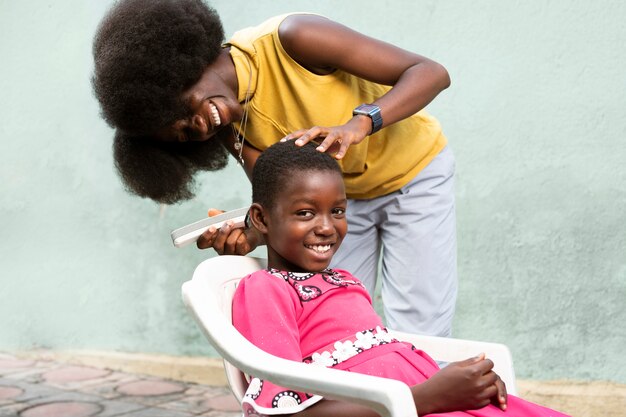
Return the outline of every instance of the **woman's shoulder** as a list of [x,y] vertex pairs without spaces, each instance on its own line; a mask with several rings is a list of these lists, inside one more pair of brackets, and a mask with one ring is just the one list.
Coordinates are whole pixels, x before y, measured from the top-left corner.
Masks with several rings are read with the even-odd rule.
[[267,35],[277,32],[279,25],[287,18],[295,13],[288,13],[286,14],[277,15],[267,19],[257,25],[240,29],[235,32],[227,44],[238,46]]
[[243,28],[236,31],[226,45],[234,45],[239,47],[264,36],[278,34],[279,29],[281,29],[298,24],[303,19],[312,19],[319,18],[327,20],[324,16],[318,14],[306,12],[291,12],[274,16],[267,19],[256,25]]

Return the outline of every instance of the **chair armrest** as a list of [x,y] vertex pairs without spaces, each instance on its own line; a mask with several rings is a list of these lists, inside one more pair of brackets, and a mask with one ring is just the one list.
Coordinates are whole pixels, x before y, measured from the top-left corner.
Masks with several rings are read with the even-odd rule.
[[486,357],[494,362],[494,370],[505,383],[509,394],[517,395],[517,391],[512,358],[510,351],[507,346],[503,344],[442,337],[426,336],[390,330],[391,334],[398,339],[411,343],[417,348],[424,351],[438,361],[451,362],[464,360],[468,358],[473,357],[481,353],[485,353]]

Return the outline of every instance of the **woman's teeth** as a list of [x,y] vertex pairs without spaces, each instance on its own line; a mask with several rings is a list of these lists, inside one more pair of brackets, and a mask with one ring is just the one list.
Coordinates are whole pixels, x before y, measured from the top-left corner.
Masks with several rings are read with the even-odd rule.
[[209,102],[209,106],[213,123],[214,126],[216,127],[221,125],[221,121],[219,113],[215,105]]
[[331,247],[331,245],[307,245],[307,247],[319,253],[323,253],[328,251]]

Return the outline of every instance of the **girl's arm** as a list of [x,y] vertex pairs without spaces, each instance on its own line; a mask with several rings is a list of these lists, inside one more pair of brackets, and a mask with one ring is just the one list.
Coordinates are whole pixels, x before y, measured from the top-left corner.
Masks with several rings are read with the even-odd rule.
[[[381,84],[393,86],[388,92],[373,103],[380,106],[384,127],[401,120],[419,111],[434,99],[439,93],[450,85],[449,75],[443,66],[427,58],[392,45],[369,37],[323,17],[314,15],[293,15],[286,18],[279,27],[279,36],[284,48],[291,57],[307,69],[318,74],[328,74],[338,68],[361,78]],[[334,142],[339,142],[340,146],[336,157],[341,158],[349,146],[361,142],[371,131],[371,121],[368,116],[355,116],[342,126],[328,127],[317,127],[292,133],[286,138],[300,138],[303,144],[318,137],[325,137],[320,150],[327,150]]]
[[[493,363],[482,355],[459,362],[451,363],[428,380],[411,388],[418,415],[479,409],[492,403],[502,409],[506,410],[506,390],[503,383],[496,374],[492,371]],[[296,414],[299,417],[375,417],[379,415],[365,406],[339,401],[325,399],[314,405]]]

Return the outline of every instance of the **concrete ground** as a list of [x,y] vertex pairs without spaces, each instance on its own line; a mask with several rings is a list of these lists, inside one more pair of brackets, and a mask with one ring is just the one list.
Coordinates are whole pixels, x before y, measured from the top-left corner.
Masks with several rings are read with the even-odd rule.
[[573,417],[626,417],[626,385],[603,381],[582,382],[578,381],[540,381],[518,380],[519,396],[530,401],[550,407],[569,414]]
[[[220,360],[208,358],[194,358],[103,352],[64,352],[34,351],[0,355],[0,416],[31,417],[188,417],[192,416],[215,417],[240,417],[239,406],[227,387]],[[574,417],[626,417],[626,385],[609,382],[545,381],[517,380],[519,395],[526,399],[567,413]]]

